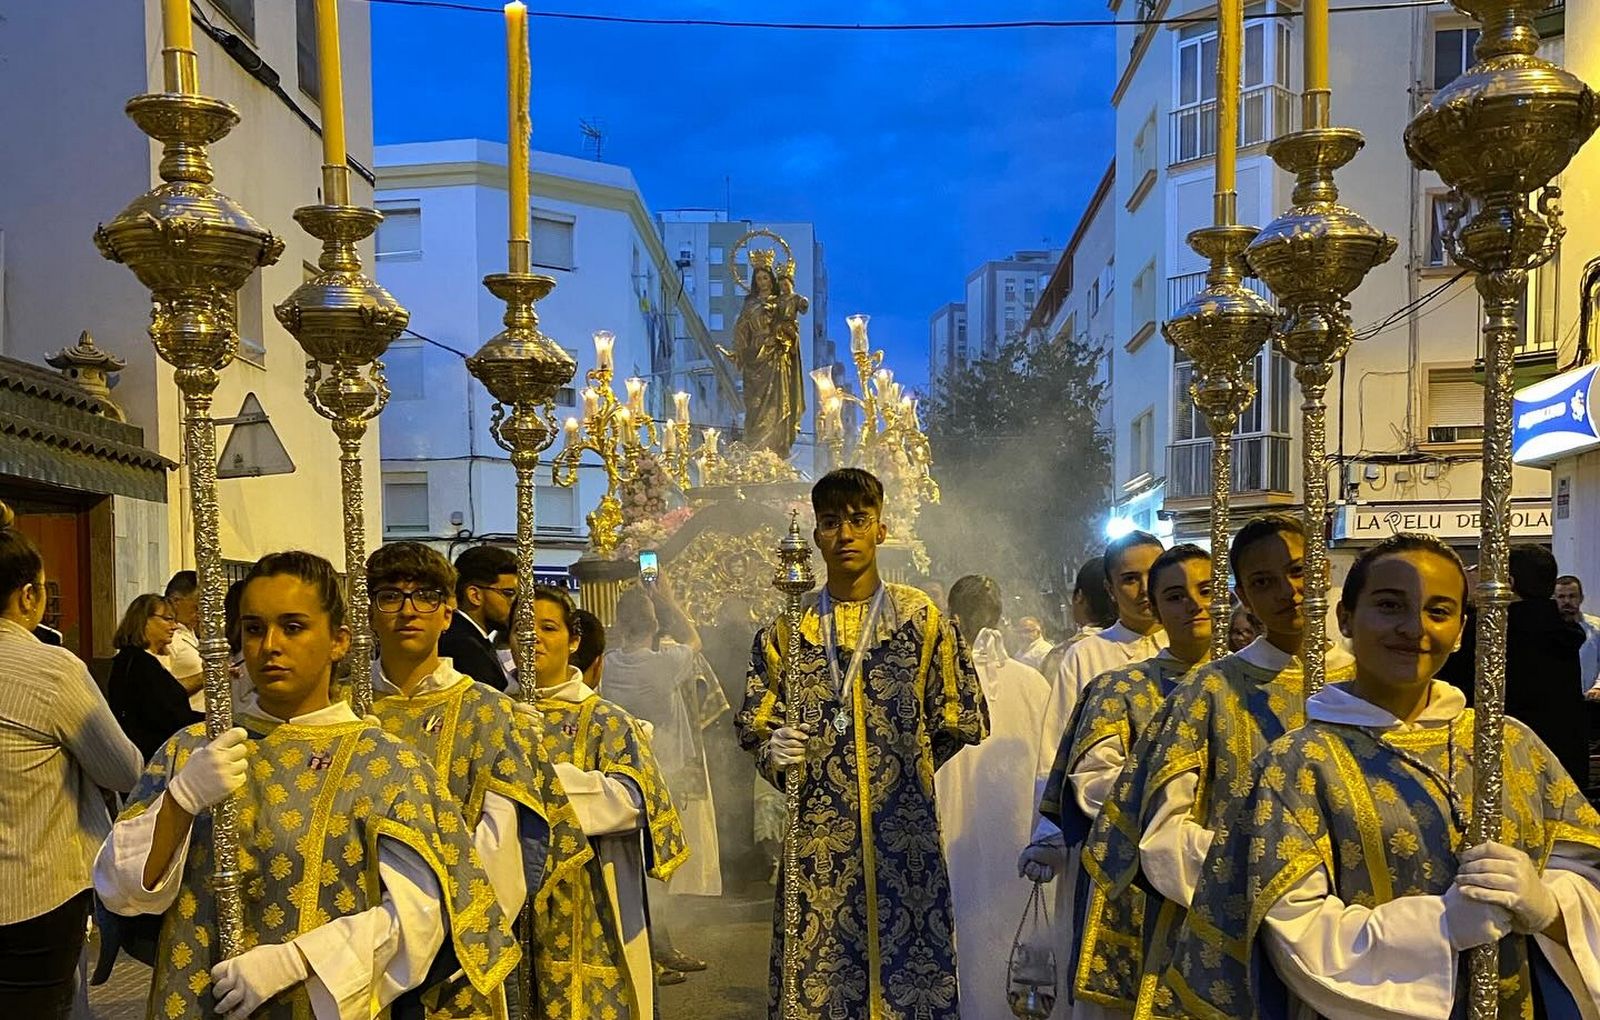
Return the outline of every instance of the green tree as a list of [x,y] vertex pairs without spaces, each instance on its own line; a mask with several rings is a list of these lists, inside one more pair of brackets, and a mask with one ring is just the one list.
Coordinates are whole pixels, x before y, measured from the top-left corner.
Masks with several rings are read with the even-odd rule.
[[995,355],[948,379],[929,403],[927,419],[936,479],[942,488],[941,505],[926,507],[919,528],[932,559],[934,575],[947,583],[965,573],[988,573],[1019,597],[1043,589],[1060,590],[1064,577],[1101,546],[1100,518],[1105,509],[1110,468],[1110,443],[1098,428],[1105,387],[1096,377],[1103,350],[1063,337],[1044,343],[1006,342]]

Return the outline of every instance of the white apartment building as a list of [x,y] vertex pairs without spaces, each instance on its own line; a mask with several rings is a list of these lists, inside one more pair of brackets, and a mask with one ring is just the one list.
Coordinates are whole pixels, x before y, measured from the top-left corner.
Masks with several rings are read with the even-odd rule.
[[1111,443],[1113,464],[1117,457],[1117,435],[1113,427],[1112,349],[1115,336],[1112,308],[1116,285],[1115,260],[1115,215],[1111,200],[1116,170],[1114,161],[1107,168],[1039,296],[1039,300],[1023,328],[1031,343],[1069,343],[1100,352],[1098,381],[1105,386],[1106,398],[1100,409],[1099,430]]
[[[765,229],[785,239],[795,260],[796,293],[808,298],[808,310],[801,316],[802,362],[806,375],[806,416],[791,460],[804,471],[823,466],[826,454],[815,445],[816,404],[808,373],[819,367],[834,366],[834,378],[844,389],[853,389],[854,368],[839,362],[835,341],[830,338],[828,280],[823,246],[812,223],[730,220],[726,210],[685,208],[660,211],[657,218],[664,243],[673,263],[673,277],[667,283],[681,292],[702,320],[714,344],[730,351],[734,349],[733,331],[746,294],[734,282],[734,274],[748,281],[750,245],[762,250],[774,246],[768,238],[758,238],[742,249],[737,242],[750,231]],[[722,371],[737,373],[724,357],[692,344],[677,345],[671,369],[675,387],[697,394],[707,393],[705,424],[738,427],[743,421],[742,395],[721,393],[711,386],[712,375]]]
[[962,302],[951,302],[943,306],[930,317],[928,376],[931,388],[959,366],[968,365],[968,322],[966,305]]
[[[376,152],[377,205],[387,216],[377,236],[378,279],[410,309],[413,334],[392,345],[384,360],[392,395],[383,420],[384,537],[425,539],[447,549],[466,541],[515,539],[515,472],[489,431],[492,399],[463,361],[503,327],[504,304],[481,286],[484,275],[505,271],[508,215],[506,145],[471,139],[380,146]],[[725,406],[734,399],[732,376],[709,359],[711,337],[680,287],[677,272],[630,170],[623,167],[537,151],[532,156],[532,250],[535,271],[555,277],[557,287],[538,306],[541,330],[562,345],[578,362],[575,382],[557,396],[557,417],[576,414],[587,373],[595,367],[594,331],[615,333],[613,390],[625,401],[624,380],[634,376],[650,380],[647,401],[657,419],[671,416],[673,350],[686,343],[711,367],[693,405]],[[580,555],[588,539],[585,516],[598,504],[607,482],[596,456],[587,454],[575,487],[554,485],[548,465],[560,442],[543,457],[536,498],[539,563],[557,573]]]
[[[0,152],[0,355],[35,365],[88,330],[102,349],[127,361],[112,395],[150,448],[174,464],[152,498],[32,489],[38,513],[80,515],[88,554],[75,581],[94,594],[95,648],[107,652],[117,616],[136,594],[159,589],[174,570],[193,566],[187,475],[181,450],[181,403],[171,368],[159,359],[148,336],[150,297],[126,267],[103,260],[93,242],[94,231],[156,183],[160,149],[123,114],[129,97],[161,90],[161,4],[155,0],[114,3],[60,0],[7,5],[0,33],[1,130],[10,141]],[[254,393],[295,466],[291,474],[224,479],[218,484],[222,553],[235,573],[268,551],[304,547],[343,565],[338,447],[329,425],[306,402],[304,354],[271,313],[315,264],[321,246],[292,220],[293,209],[319,201],[320,163],[318,76],[312,5],[259,0],[195,0],[193,31],[201,91],[235,106],[242,122],[209,150],[217,187],[287,243],[281,259],[250,278],[238,298],[239,356],[221,375],[212,414],[232,417]],[[349,0],[338,5],[353,201],[370,202],[371,114],[368,6]],[[376,431],[368,439],[368,530],[376,534],[382,496]],[[16,501],[24,489],[16,479],[0,479],[0,498]],[[232,433],[219,429],[219,450]],[[370,268],[372,245],[362,246]]]
[[947,312],[948,306],[930,318],[930,349],[929,386],[936,388],[942,376],[994,355],[1002,344],[1021,335],[1036,305],[1060,253],[1056,251],[1028,250],[1016,252],[1006,259],[986,261],[972,270],[966,278],[961,306],[965,321],[965,347],[960,344],[960,329],[952,336],[947,328],[942,338],[937,333],[940,315]]
[[[1328,391],[1328,445],[1337,507],[1331,525],[1336,579],[1358,549],[1398,529],[1430,526],[1475,558],[1478,527],[1466,511],[1479,497],[1482,402],[1477,300],[1468,277],[1455,282],[1440,240],[1443,189],[1436,176],[1415,171],[1403,153],[1403,129],[1430,93],[1468,63],[1476,31],[1446,4],[1432,7],[1340,15],[1332,23],[1333,122],[1362,130],[1368,146],[1337,178],[1344,202],[1399,239],[1399,250],[1388,264],[1374,271],[1351,299],[1359,338]],[[1119,27],[1117,108],[1116,261],[1130,282],[1114,296],[1113,423],[1118,439],[1115,515],[1147,531],[1170,519],[1175,540],[1205,541],[1208,527],[1211,440],[1188,395],[1190,366],[1159,334],[1159,325],[1204,285],[1205,262],[1183,242],[1189,232],[1210,222],[1215,146],[1215,22]],[[1301,56],[1299,21],[1266,16],[1288,8],[1269,0],[1247,7],[1238,179],[1240,221],[1262,227],[1290,204],[1292,181],[1266,157],[1266,142],[1298,126]],[[1287,359],[1269,348],[1256,359],[1257,401],[1243,416],[1235,438],[1233,492],[1236,519],[1272,506],[1293,507],[1300,489],[1299,394]],[[1524,370],[1535,374],[1553,369],[1559,310],[1541,279],[1534,288]],[[1518,469],[1517,505],[1532,512],[1522,536],[1549,539],[1548,481],[1541,472]],[[1199,0],[1165,0],[1147,12],[1159,19],[1215,17],[1215,7]]]

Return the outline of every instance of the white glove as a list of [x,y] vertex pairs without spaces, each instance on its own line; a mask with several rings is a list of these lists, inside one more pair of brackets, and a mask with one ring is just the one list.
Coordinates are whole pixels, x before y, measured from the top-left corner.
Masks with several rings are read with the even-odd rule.
[[226,731],[191,756],[167,785],[167,793],[178,806],[191,815],[196,815],[224,801],[244,784],[247,774],[247,732],[242,728],[236,727]]
[[1459,857],[1460,866],[1455,880],[1467,899],[1504,908],[1511,913],[1514,931],[1526,934],[1542,932],[1560,916],[1559,905],[1529,856],[1519,849],[1490,841],[1464,851]]
[[259,945],[241,955],[216,964],[211,971],[216,1011],[224,1020],[245,1020],[268,999],[306,980],[310,971],[303,956],[293,943]]
[[1066,856],[1064,848],[1052,843],[1034,843],[1025,848],[1018,860],[1018,868],[1019,876],[1038,882],[1052,882],[1058,871],[1064,868]]
[[785,768],[804,762],[806,755],[806,747],[811,735],[807,726],[793,727],[783,726],[774,731],[768,742],[768,750],[772,763],[779,768]]
[[1512,930],[1511,912],[1501,907],[1467,898],[1460,885],[1452,884],[1443,895],[1444,907],[1444,922],[1449,943],[1454,950],[1461,951],[1496,942]]

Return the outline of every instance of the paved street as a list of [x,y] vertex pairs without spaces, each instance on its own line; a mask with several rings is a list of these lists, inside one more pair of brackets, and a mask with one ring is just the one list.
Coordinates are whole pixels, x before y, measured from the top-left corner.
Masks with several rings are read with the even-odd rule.
[[[675,931],[680,950],[709,961],[709,971],[691,976],[686,984],[661,989],[661,1020],[754,1020],[764,1015],[766,996],[766,973],[770,934],[771,899],[733,896],[695,902],[676,920]],[[123,956],[107,984],[91,990],[89,1017],[93,1020],[142,1020],[149,979],[148,969]]]

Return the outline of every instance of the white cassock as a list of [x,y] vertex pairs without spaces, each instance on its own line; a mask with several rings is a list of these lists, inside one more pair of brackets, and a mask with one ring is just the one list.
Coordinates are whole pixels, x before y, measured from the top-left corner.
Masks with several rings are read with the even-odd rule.
[[1050,685],[1037,670],[1008,657],[999,631],[984,628],[972,643],[972,655],[989,709],[991,734],[980,744],[964,749],[935,774],[935,791],[948,868],[957,940],[957,958],[962,1020],[1003,1020],[1012,1016],[1006,997],[1007,952],[1031,893],[1031,883],[1017,876],[1013,866],[1017,847],[1027,842],[1036,816],[1033,792],[1040,754],[1038,739]]
[[[1121,622],[1072,641],[1054,677],[1050,677],[1051,689],[1039,737],[1040,759],[1035,768],[1035,806],[1040,800],[1057,751],[1084,690],[1100,674],[1154,657],[1169,644],[1165,631],[1159,630],[1149,635],[1139,635]],[[1056,931],[1058,973],[1066,975],[1066,957],[1061,953],[1075,951],[1076,933],[1072,931],[1072,906],[1079,868],[1078,849],[1074,847],[1063,870],[1055,877],[1052,918]],[[1030,841],[1063,846],[1062,832],[1053,823],[1036,815]],[[1089,1010],[1074,1014],[1081,1018],[1099,1015]]]
[[1012,658],[1017,661],[1034,669],[1038,670],[1044,658],[1055,646],[1048,640],[1041,636]]

